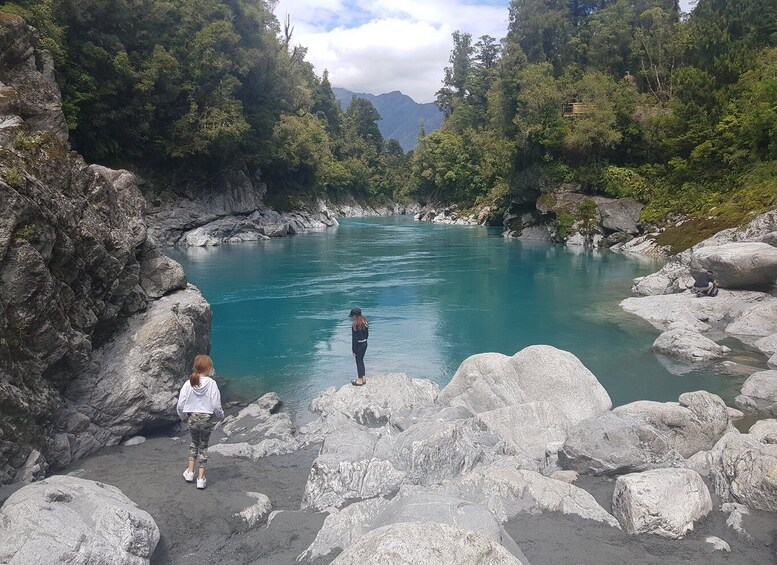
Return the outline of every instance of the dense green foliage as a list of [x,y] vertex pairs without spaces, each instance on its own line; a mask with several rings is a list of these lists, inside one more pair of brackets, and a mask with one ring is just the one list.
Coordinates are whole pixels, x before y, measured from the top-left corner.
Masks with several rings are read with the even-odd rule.
[[501,206],[537,199],[544,183],[578,182],[586,192],[634,197],[646,203],[644,220],[659,224],[679,214],[698,214],[723,227],[740,222],[751,214],[777,205],[777,5],[771,0],[700,0],[690,17],[682,17],[675,0],[512,0],[508,37],[498,46],[490,36],[475,43],[467,33],[454,33],[454,45],[437,102],[447,115],[442,129],[425,137],[414,154],[412,192],[419,200],[427,198],[470,205],[493,202]]
[[0,3],[0,9],[23,16],[41,32],[42,44],[54,54],[73,145],[90,160],[159,171],[245,167],[259,172],[275,198],[345,191],[375,200],[393,196],[398,185],[407,183],[408,159],[396,153],[396,147],[382,138],[375,123],[380,117],[368,102],[360,101],[344,113],[335,99],[326,75],[317,78],[302,46],[293,46],[291,25],[281,26],[273,14],[270,0],[15,0]]

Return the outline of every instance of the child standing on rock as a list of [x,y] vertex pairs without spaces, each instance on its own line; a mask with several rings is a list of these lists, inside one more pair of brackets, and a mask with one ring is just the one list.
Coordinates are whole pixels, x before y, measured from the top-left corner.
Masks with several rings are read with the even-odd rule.
[[208,458],[207,453],[210,436],[216,421],[224,418],[224,414],[221,404],[220,392],[216,383],[211,377],[214,372],[213,363],[210,357],[206,355],[196,355],[194,362],[191,375],[181,388],[177,405],[177,412],[182,422],[188,422],[191,435],[191,442],[189,450],[188,468],[183,472],[184,479],[188,482],[193,482],[195,462],[199,463],[197,482],[197,489],[203,489],[207,486],[205,474]]
[[353,320],[352,329],[352,353],[356,359],[357,371],[357,379],[351,382],[354,386],[361,386],[366,384],[366,374],[364,362],[364,356],[366,352],[369,333],[367,319],[363,316],[360,308],[356,307],[351,310],[349,316]]

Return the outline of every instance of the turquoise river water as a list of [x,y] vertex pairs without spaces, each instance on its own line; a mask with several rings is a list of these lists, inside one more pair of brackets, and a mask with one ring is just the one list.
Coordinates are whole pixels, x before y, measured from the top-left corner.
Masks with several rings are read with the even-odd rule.
[[729,401],[737,394],[743,378],[728,376],[706,367],[679,376],[669,372],[650,348],[658,332],[643,321],[622,311],[617,304],[630,294],[631,279],[658,270],[660,263],[633,259],[609,252],[574,250],[555,244],[502,239],[498,230],[481,227],[434,225],[401,218],[345,219],[338,228],[262,242],[217,247],[169,250],[170,256],[182,263],[190,280],[199,287],[213,308],[212,353],[225,399],[251,400],[268,391],[276,391],[287,406],[297,412],[325,387],[347,383],[357,375],[350,349],[349,308],[360,305],[370,322],[370,339],[366,357],[367,375],[396,371],[446,384],[465,357],[488,350],[510,355],[531,344],[548,344],[574,353],[600,379],[616,405],[639,399],[674,400],[684,391],[707,389]]

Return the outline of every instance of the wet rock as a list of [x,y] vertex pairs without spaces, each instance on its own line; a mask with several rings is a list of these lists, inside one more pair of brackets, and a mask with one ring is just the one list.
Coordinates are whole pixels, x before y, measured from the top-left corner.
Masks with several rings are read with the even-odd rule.
[[438,403],[451,406],[465,406],[476,414],[510,406],[537,401],[545,401],[555,406],[572,424],[608,410],[612,405],[609,396],[593,374],[573,354],[545,345],[529,346],[511,357],[495,353],[488,353],[471,356],[462,363],[448,385],[442,389],[437,399]]
[[711,497],[706,485],[699,474],[689,469],[658,469],[639,473],[625,475],[618,477],[613,495],[613,513],[628,534],[649,533],[676,539],[682,538],[688,530],[692,530],[695,522],[708,514],[712,509]]
[[334,560],[331,565],[411,565],[417,563],[428,565],[470,565],[474,563],[481,565],[528,565],[528,561],[523,561],[513,555],[500,545],[482,534],[448,525],[431,522],[421,523],[416,522],[392,524],[372,531],[362,537]]
[[148,564],[160,537],[160,532],[152,517],[146,512],[140,509],[118,489],[109,485],[67,476],[55,476],[25,487],[11,495],[0,510],[0,563],[89,563]]
[[695,331],[682,328],[675,328],[663,332],[655,341],[652,347],[654,351],[673,357],[692,362],[710,361],[724,356],[732,351],[727,347],[719,345],[710,339]]
[[713,271],[715,277],[723,288],[758,289],[769,285],[777,281],[777,248],[762,242],[736,242],[713,246],[707,246],[697,250],[693,253],[690,264],[692,272],[697,274],[708,270]]
[[738,407],[747,412],[762,411],[769,413],[774,416],[777,416],[777,370],[767,370],[758,372],[750,376],[743,385],[741,391],[741,395],[735,399],[735,403]]

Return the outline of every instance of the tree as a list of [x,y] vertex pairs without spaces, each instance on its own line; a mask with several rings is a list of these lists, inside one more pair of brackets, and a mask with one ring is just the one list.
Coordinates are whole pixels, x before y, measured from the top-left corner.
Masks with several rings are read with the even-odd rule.
[[436,94],[436,105],[447,115],[451,114],[457,101],[462,99],[466,96],[473,54],[472,39],[470,34],[455,31],[452,35],[454,45],[449,60],[451,66],[445,68],[444,85]]

